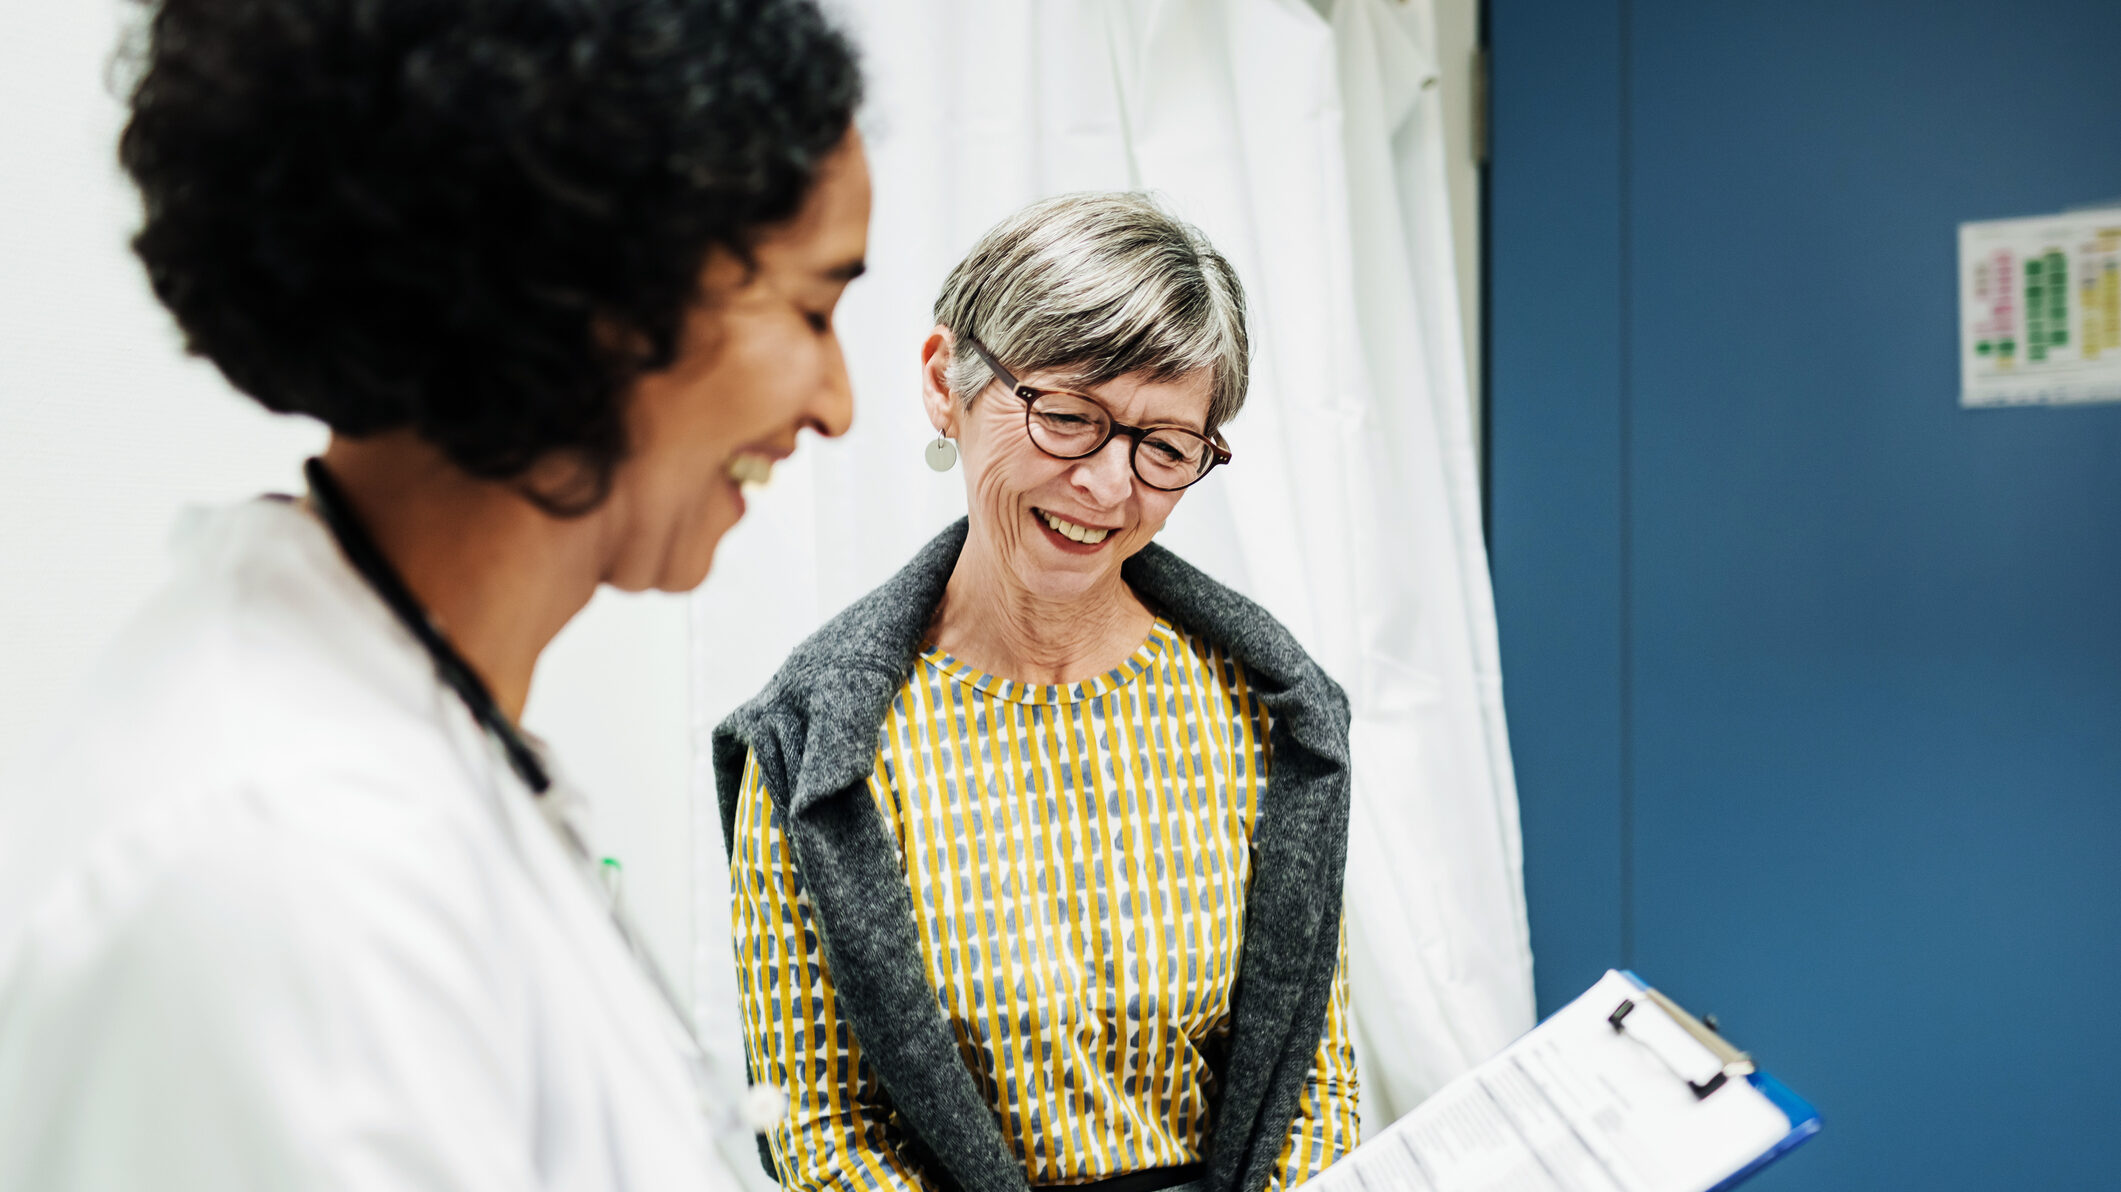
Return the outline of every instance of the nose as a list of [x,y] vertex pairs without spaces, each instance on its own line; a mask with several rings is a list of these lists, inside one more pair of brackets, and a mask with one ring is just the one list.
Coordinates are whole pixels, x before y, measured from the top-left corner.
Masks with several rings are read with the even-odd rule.
[[1132,443],[1125,435],[1115,434],[1106,444],[1093,454],[1077,461],[1071,475],[1073,482],[1101,507],[1113,507],[1122,503],[1131,493],[1133,477],[1130,455]]
[[825,437],[837,437],[846,433],[850,427],[854,411],[850,380],[841,346],[835,333],[831,338],[822,378],[805,409],[806,420],[815,431]]

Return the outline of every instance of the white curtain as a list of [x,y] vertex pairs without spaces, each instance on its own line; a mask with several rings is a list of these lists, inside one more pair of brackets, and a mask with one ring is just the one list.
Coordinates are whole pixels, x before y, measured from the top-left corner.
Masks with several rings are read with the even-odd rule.
[[917,354],[942,277],[985,228],[1031,199],[1068,190],[1149,189],[1202,229],[1233,262],[1248,287],[1255,353],[1249,404],[1228,430],[1236,462],[1185,497],[1160,541],[1276,614],[1347,689],[1354,707],[1354,818],[1347,892],[1364,1117],[1374,1130],[1531,1025],[1533,1002],[1515,794],[1507,751],[1454,277],[1430,0],[858,0],[840,13],[864,50],[871,97],[862,121],[876,183],[869,275],[850,291],[839,320],[858,399],[855,429],[841,442],[805,445],[726,543],[693,614],[697,894],[694,987],[711,1045],[741,1074],[722,848],[705,742],[714,722],[758,689],[790,647],[838,609],[889,575],[963,507],[961,475],[929,472],[920,451],[932,434],[918,405]]

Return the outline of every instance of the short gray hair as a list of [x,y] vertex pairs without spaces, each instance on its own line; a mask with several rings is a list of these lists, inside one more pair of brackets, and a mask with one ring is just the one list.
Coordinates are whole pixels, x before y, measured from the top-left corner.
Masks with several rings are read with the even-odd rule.
[[[1212,381],[1205,427],[1211,432],[1240,411],[1249,385],[1249,349],[1243,290],[1234,269],[1197,228],[1176,218],[1145,194],[1118,192],[1063,194],[1031,204],[990,229],[950,273],[934,306],[934,318],[957,335],[972,335],[1012,372],[1064,370],[1074,384],[1088,387],[1139,371],[1166,382],[1206,369]],[[946,374],[951,390],[968,402],[993,376],[974,351],[954,349]]]

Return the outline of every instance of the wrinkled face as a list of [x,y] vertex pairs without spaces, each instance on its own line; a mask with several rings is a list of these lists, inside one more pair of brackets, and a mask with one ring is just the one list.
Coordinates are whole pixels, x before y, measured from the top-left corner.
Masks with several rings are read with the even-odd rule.
[[[971,534],[983,537],[1008,576],[1028,594],[1044,600],[1063,601],[1110,589],[1123,562],[1146,546],[1160,530],[1184,492],[1163,491],[1142,483],[1129,466],[1130,438],[1117,432],[1096,454],[1077,460],[1059,460],[1043,452],[1026,433],[1024,403],[998,381],[990,383],[968,406],[950,402],[955,422],[939,429],[957,439],[966,481]],[[1156,381],[1135,373],[1092,387],[1075,386],[1065,374],[1035,371],[1018,376],[1019,383],[1039,389],[1060,389],[1087,394],[1103,404],[1117,422],[1136,426],[1179,425],[1202,431],[1210,402],[1211,378],[1205,370],[1174,381]]]
[[744,514],[743,482],[763,482],[773,463],[793,453],[799,432],[806,427],[826,436],[844,433],[852,418],[851,388],[831,317],[843,290],[863,270],[870,206],[869,175],[861,141],[853,131],[824,164],[800,212],[758,240],[750,267],[726,250],[713,250],[703,272],[702,300],[688,318],[680,351],[671,367],[637,382],[628,407],[629,454],[616,473],[608,507],[617,540],[605,581],[625,590],[687,591],[706,578],[719,540]]

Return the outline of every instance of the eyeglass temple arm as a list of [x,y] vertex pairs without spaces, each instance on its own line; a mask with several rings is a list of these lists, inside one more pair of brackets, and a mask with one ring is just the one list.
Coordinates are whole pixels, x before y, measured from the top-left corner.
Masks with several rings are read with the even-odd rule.
[[960,333],[960,337],[975,353],[997,378],[1001,380],[1007,388],[1013,392],[1019,388],[1020,384],[1014,376],[998,362],[988,350],[974,337],[968,333]]

